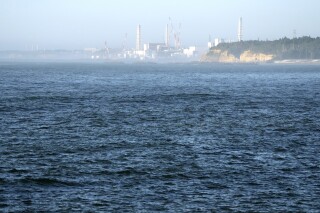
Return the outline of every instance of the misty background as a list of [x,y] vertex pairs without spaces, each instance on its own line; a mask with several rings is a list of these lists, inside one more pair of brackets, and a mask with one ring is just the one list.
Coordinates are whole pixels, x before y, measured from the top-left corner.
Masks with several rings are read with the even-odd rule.
[[176,29],[181,23],[181,40],[183,46],[191,45],[206,46],[209,37],[236,40],[238,21],[239,17],[243,17],[244,33],[244,40],[258,39],[263,40],[267,39],[271,40],[286,37],[292,38],[295,30],[297,36],[309,36],[316,37],[320,35],[320,29],[316,23],[320,23],[320,1],[316,0],[299,1],[295,0],[260,0],[190,0],[186,1],[180,0],[163,0],[159,1],[141,0],[119,0],[115,1],[103,0],[4,0],[0,0],[0,50],[30,50],[32,46],[37,46],[41,49],[81,49],[91,47],[102,48],[106,40],[110,48],[122,47],[127,33],[127,48],[135,47],[136,27],[140,23],[142,27],[142,42],[164,42],[165,24],[170,24],[169,17],[171,17],[173,25]]

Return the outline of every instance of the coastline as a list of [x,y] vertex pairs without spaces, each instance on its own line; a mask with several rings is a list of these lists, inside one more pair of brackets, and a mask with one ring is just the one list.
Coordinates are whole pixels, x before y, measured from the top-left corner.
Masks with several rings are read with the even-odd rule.
[[320,65],[320,59],[312,59],[308,60],[304,59],[289,59],[285,60],[281,60],[272,62],[275,64],[289,64],[306,65]]

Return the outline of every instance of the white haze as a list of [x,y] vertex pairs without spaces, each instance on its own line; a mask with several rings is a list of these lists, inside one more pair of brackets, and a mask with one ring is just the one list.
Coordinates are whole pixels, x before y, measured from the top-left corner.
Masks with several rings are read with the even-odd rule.
[[205,46],[209,36],[235,40],[237,32],[237,24],[239,17],[243,17],[244,29],[244,39],[268,39],[272,40],[286,36],[292,38],[294,29],[298,36],[309,35],[315,37],[320,35],[320,29],[317,24],[320,20],[320,1],[316,0],[299,1],[295,0],[190,0],[163,0],[159,1],[141,0],[120,0],[114,1],[105,0],[0,0],[0,50],[26,50],[32,47],[44,49],[82,49],[86,47],[94,47],[99,48],[104,46],[106,40],[109,46],[114,48],[123,46],[126,32],[128,36],[127,47],[134,47],[136,25],[142,24],[143,42],[163,42],[165,25],[169,23],[170,16],[176,29],[181,22],[181,39],[183,45],[194,45]]

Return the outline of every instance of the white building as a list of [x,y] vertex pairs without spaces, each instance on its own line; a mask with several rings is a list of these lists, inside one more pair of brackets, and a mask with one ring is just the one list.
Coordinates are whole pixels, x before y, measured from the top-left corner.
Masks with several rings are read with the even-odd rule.
[[214,46],[217,46],[221,43],[225,43],[224,39],[218,38],[216,38],[214,42]]
[[183,54],[187,56],[188,57],[193,57],[194,56],[196,51],[196,47],[194,46],[189,47],[188,49],[184,49],[183,52]]
[[208,42],[208,47],[209,49],[215,46],[214,42]]
[[167,48],[165,43],[146,43],[148,44],[144,44],[144,50],[147,51],[156,51],[158,52],[164,49],[168,49]]

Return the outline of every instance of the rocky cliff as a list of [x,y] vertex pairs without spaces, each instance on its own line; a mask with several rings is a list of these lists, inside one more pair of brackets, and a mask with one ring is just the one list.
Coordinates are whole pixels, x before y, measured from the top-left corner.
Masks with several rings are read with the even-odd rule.
[[275,57],[274,55],[270,54],[258,53],[254,53],[250,51],[244,51],[240,56],[240,62],[246,63],[263,62],[268,62],[272,61]]
[[275,57],[275,56],[271,54],[257,53],[247,50],[240,54],[240,57],[236,57],[235,55],[231,54],[227,51],[224,51],[217,49],[211,51],[205,55],[201,57],[201,61],[204,62],[209,62],[230,63],[263,63],[272,61]]

